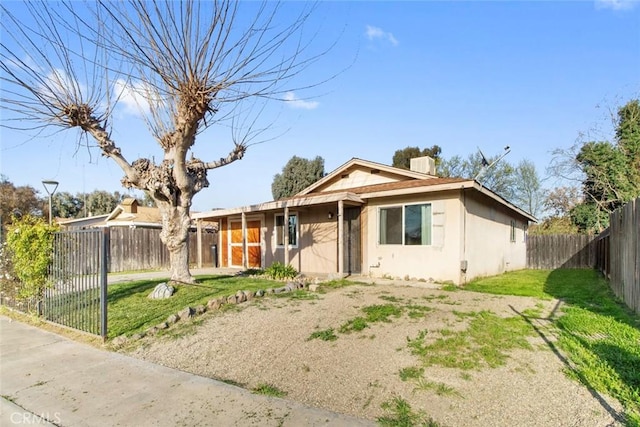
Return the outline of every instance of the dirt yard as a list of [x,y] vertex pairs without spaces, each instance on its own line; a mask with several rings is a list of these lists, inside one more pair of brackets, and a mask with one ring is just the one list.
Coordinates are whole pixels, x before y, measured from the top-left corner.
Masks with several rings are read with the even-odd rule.
[[[250,389],[265,383],[286,394],[286,398],[314,406],[373,420],[388,413],[380,406],[396,396],[406,400],[414,412],[422,412],[443,426],[603,426],[618,425],[614,416],[622,409],[616,400],[589,391],[563,374],[564,362],[544,339],[553,341],[553,333],[545,320],[557,307],[558,302],[524,297],[495,296],[463,291],[454,292],[418,287],[390,285],[354,285],[309,295],[303,298],[267,297],[239,305],[238,309],[206,313],[195,327],[173,325],[175,330],[165,336],[144,338],[128,353],[132,356],[200,375],[238,384]],[[528,309],[537,310],[537,316],[527,316],[528,335],[523,338],[528,347],[508,350],[502,364],[469,358],[466,351],[480,345],[462,332],[470,328],[474,313],[489,311],[501,318],[524,318],[520,315]],[[443,363],[427,363],[424,355],[412,354],[410,343],[421,336],[425,346],[455,335],[466,341],[461,348],[449,346],[471,361],[468,367],[443,367]],[[358,319],[367,318],[364,310],[373,306],[397,307],[400,316],[390,315],[386,321],[368,321],[363,329],[358,330]],[[342,325],[350,325],[351,332],[339,332]],[[448,357],[455,359],[459,355],[449,353]],[[430,350],[435,354],[444,350]]]

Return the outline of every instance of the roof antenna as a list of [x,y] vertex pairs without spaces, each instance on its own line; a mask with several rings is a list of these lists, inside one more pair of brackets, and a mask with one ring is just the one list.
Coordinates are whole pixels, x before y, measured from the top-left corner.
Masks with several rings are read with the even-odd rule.
[[510,146],[504,146],[504,153],[494,161],[490,163],[478,146],[478,150],[481,156],[481,168],[477,175],[474,178],[475,181],[478,181],[486,172],[489,169],[502,159],[508,154],[510,153]]

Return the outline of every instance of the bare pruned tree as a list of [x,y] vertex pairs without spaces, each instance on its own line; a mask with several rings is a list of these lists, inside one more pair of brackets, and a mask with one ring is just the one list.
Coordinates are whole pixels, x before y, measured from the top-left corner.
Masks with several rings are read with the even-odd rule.
[[[1,106],[11,112],[12,121],[5,121],[4,126],[25,128],[25,124],[35,131],[48,126],[80,129],[79,144],[94,141],[102,154],[117,163],[124,172],[123,186],[147,191],[161,211],[163,220],[161,237],[170,252],[171,278],[176,281],[193,282],[188,265],[188,232],[190,225],[189,211],[194,195],[208,185],[207,172],[243,158],[246,150],[267,127],[258,127],[255,116],[247,116],[246,101],[286,100],[286,91],[310,88],[312,84],[293,85],[293,80],[325,54],[332,46],[312,52],[315,35],[305,27],[315,7],[306,3],[240,2],[230,0],[204,1],[99,1],[93,2],[12,2],[0,4],[2,27],[0,76],[3,86]],[[130,161],[112,138],[115,106],[125,97],[136,101],[163,155],[159,163],[147,158]],[[198,134],[215,124],[230,130],[230,144],[224,155],[216,159],[198,159],[192,153]]]

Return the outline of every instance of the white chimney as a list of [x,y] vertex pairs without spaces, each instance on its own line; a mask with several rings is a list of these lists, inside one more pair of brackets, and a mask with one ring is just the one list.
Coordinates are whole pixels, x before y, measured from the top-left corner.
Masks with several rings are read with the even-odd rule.
[[436,174],[435,160],[427,155],[422,157],[414,158],[410,159],[410,170],[416,172],[422,173],[435,176]]

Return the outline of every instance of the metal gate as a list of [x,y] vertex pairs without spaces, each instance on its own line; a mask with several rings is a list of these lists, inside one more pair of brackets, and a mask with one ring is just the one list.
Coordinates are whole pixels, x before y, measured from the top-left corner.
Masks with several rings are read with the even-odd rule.
[[45,291],[42,307],[42,315],[46,320],[76,329],[98,335],[107,338],[107,275],[108,229],[103,229],[95,230],[64,231],[54,233],[53,261],[50,268],[49,277],[51,285]]
[[350,207],[344,209],[344,225],[343,229],[344,245],[344,272],[351,274],[360,274],[362,270],[361,266],[362,262],[361,237],[361,228],[360,219],[361,207]]

